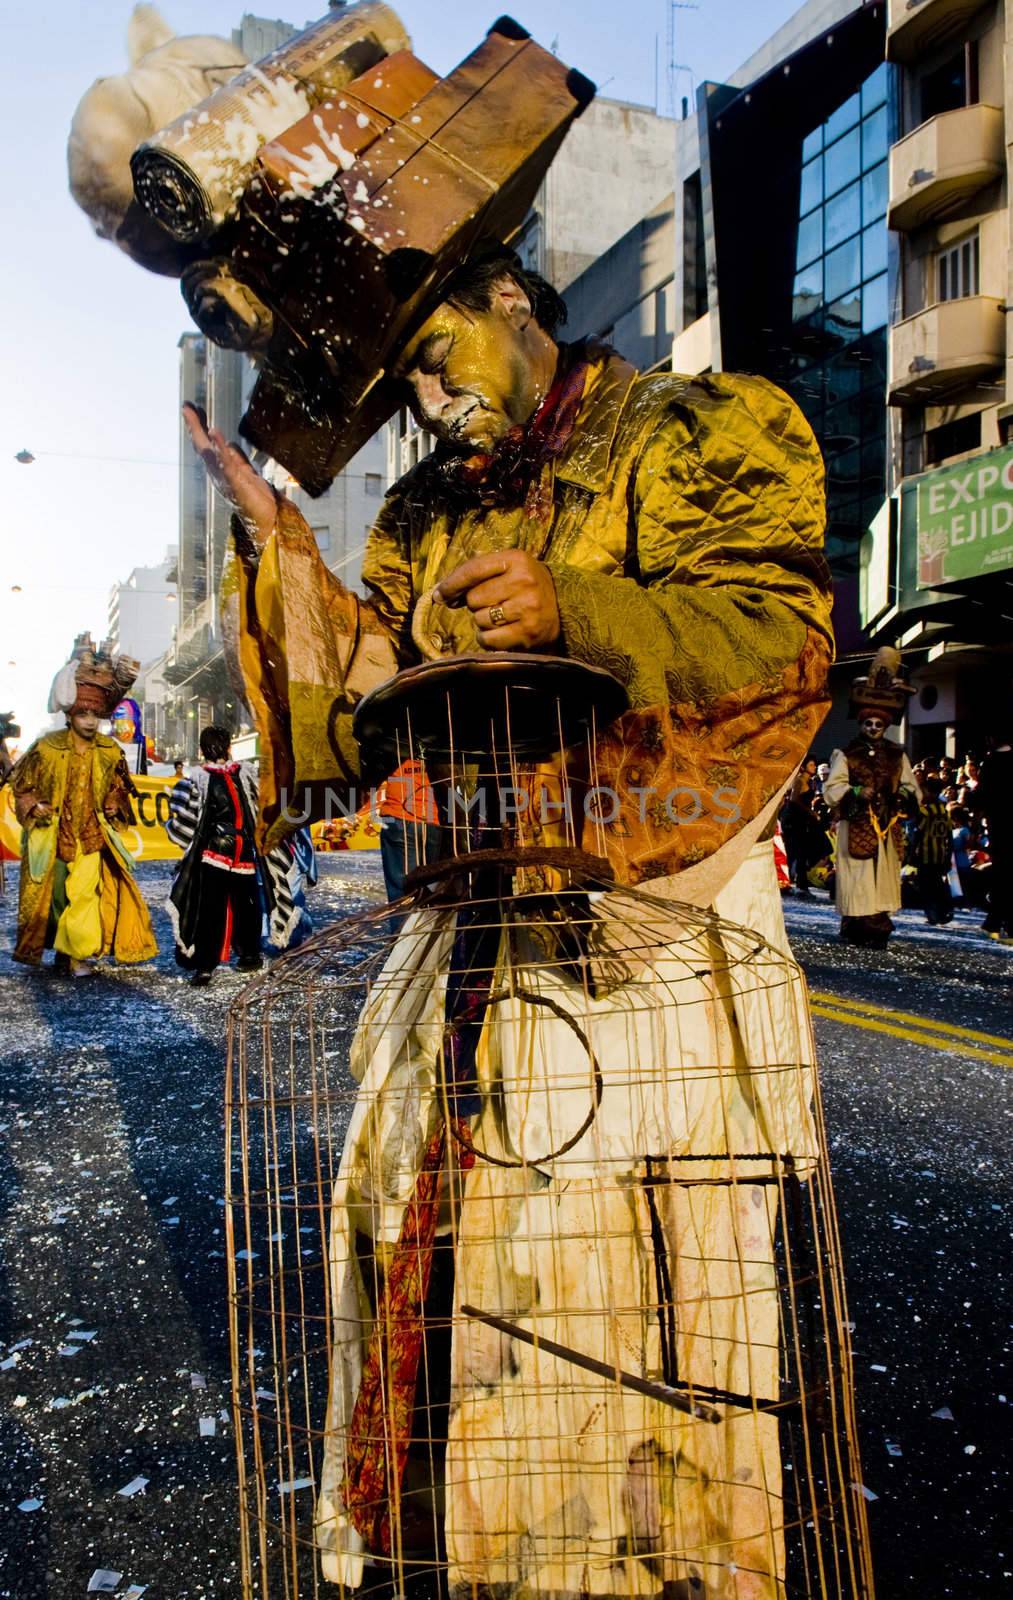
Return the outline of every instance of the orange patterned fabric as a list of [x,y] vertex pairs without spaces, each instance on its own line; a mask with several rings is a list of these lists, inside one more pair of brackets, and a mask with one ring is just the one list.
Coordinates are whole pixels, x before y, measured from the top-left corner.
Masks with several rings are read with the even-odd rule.
[[[597,804],[602,821],[605,847],[619,880],[636,884],[680,871],[717,851],[740,827],[755,818],[784,785],[785,776],[804,758],[827,711],[826,677],[832,652],[824,636],[810,628],[799,657],[769,682],[748,685],[701,704],[683,702],[628,712],[601,737],[596,752],[596,783],[603,792]],[[603,832],[593,821],[584,825],[585,849],[598,848]]]

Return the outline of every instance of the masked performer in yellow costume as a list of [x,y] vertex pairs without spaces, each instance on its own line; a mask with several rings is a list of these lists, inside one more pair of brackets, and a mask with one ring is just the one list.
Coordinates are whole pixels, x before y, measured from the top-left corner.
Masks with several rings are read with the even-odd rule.
[[[598,739],[596,782],[615,792],[605,839],[616,878],[716,909],[787,950],[770,840],[780,799],[825,714],[832,647],[822,460],[808,425],[789,399],[763,379],[729,376],[640,375],[606,346],[556,341],[564,307],[549,285],[499,247],[458,269],[440,303],[402,346],[397,368],[416,419],[439,443],[386,497],[362,567],[369,600],[352,595],[325,567],[303,517],[260,478],[241,454],[188,410],[189,430],[211,473],[239,511],[230,597],[246,693],[261,730],[261,826],[269,844],[286,830],[285,805],[357,782],[360,766],[350,718],[356,699],[385,676],[426,656],[487,649],[556,652],[605,668],[624,684],[632,708]],[[486,1329],[454,1333],[445,1519],[450,1594],[507,1597],[639,1594],[768,1600],[784,1595],[776,1421],[765,1418],[742,1455],[714,1428],[707,1449],[677,1459],[610,1413],[609,1384],[578,1427],[581,1396],[568,1374],[538,1367],[539,1412]],[[458,1295],[487,1306],[499,1292],[558,1307],[566,1336],[599,1354],[608,1304],[621,1307],[627,1358],[653,1347],[657,1307],[641,1273],[652,1255],[651,1224],[619,1186],[596,1187],[593,1151],[583,1178],[570,1166],[565,1191],[499,1201],[478,1165],[467,1181],[457,1251]],[[396,1239],[415,1176],[410,1161],[386,1191],[366,1149],[368,1111],[351,1128],[335,1196],[331,1260],[335,1339],[328,1446],[317,1516],[326,1577],[355,1586],[362,1581],[361,1553],[388,1537],[356,1502],[354,1484],[378,1480],[354,1443],[369,1333],[351,1218],[372,1212],[377,1253]],[[679,1148],[719,1154],[737,1117],[747,1146],[812,1156],[815,1136],[805,1092],[775,1134],[765,1130],[760,1080],[806,1012],[800,985],[785,992],[785,1035],[762,1039],[740,995],[704,1031],[741,1087],[733,1107],[674,1076],[661,1118],[680,1122]],[[724,1366],[700,1380],[771,1395],[777,1387],[777,1312],[700,1282],[691,1323],[678,1331],[684,1361],[720,1346]],[[654,1219],[677,1252],[729,1263],[741,1230],[757,1257],[755,1290],[773,1284],[773,1249],[762,1190],[750,1190],[751,1217],[733,1218],[727,1186],[692,1214]],[[624,1124],[621,1108],[599,1121],[599,1138],[631,1149],[644,1132]],[[406,1065],[397,1030],[394,1018],[379,1050],[395,1073]],[[383,1106],[382,1062],[360,1061],[374,1105]],[[553,1071],[551,1025],[532,1046]],[[417,974],[421,994],[438,989],[437,969]],[[503,1229],[482,1228],[499,1204]],[[678,1561],[650,1554],[679,1546]]]
[[120,836],[123,829],[136,823],[130,799],[134,791],[122,752],[115,741],[97,730],[131,685],[137,664],[120,657],[116,662],[88,650],[59,675],[54,685],[67,719],[67,729],[42,735],[20,759],[11,776],[17,817],[23,828],[18,925],[14,959],[30,965],[40,965],[44,948],[54,948],[56,969],[80,975],[95,958],[110,954],[121,963],[143,962],[158,954],[148,911],[134,880],[133,861]]

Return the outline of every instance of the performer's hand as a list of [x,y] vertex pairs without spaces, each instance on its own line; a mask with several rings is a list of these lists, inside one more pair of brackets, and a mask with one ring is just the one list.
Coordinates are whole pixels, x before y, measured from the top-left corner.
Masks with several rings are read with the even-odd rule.
[[183,419],[195,448],[200,455],[218,492],[233,506],[258,545],[263,545],[273,529],[277,513],[277,497],[274,490],[255,469],[238,446],[228,443],[218,429],[206,427],[206,419],[188,402],[182,406]]
[[[548,567],[524,551],[508,550],[472,557],[439,583],[439,594],[445,604],[452,606],[466,604],[474,616],[482,646],[491,650],[538,649],[556,644],[560,635],[561,625],[554,583]],[[496,607],[503,613],[502,618],[490,614]]]
[[38,801],[31,811],[29,820],[36,822],[47,822],[53,818],[53,808],[47,803],[43,801]]
[[875,791],[871,786],[865,785],[858,790],[859,798],[866,801],[871,801],[874,797]]

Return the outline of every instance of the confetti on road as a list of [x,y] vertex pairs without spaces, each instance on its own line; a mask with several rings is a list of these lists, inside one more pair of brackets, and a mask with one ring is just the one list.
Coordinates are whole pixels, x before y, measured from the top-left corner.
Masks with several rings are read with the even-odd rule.
[[122,1578],[122,1573],[109,1569],[99,1569],[94,1570],[87,1587],[87,1592],[110,1593],[115,1591]]

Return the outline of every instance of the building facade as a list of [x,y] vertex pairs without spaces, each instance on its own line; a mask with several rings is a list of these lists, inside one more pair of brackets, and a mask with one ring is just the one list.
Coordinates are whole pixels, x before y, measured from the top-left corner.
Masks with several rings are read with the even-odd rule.
[[887,49],[896,79],[897,126],[890,153],[888,218],[897,252],[889,340],[889,497],[865,542],[862,599],[863,619],[872,638],[901,644],[914,668],[917,691],[908,717],[914,754],[981,752],[990,733],[1008,730],[1013,707],[1013,402],[1013,335],[1007,314],[1013,297],[1009,220],[1009,148],[1011,23],[1002,0],[922,0],[916,7],[889,0]]
[[891,256],[886,220],[888,157],[893,128],[890,68],[885,64],[886,4],[846,0],[811,0],[724,84],[703,83],[694,115],[678,125],[675,184],[675,370],[693,373],[720,370],[759,373],[791,393],[813,427],[827,464],[827,552],[835,582],[834,621],[840,659],[834,673],[834,709],[820,739],[828,747],[846,734],[847,686],[870,655],[859,606],[862,537],[881,507],[887,488],[886,388]]
[[114,584],[110,592],[108,611],[107,636],[114,651],[131,656],[145,665],[164,653],[170,644],[175,620],[177,549],[171,545],[162,562],[152,566],[135,568],[124,582]]

